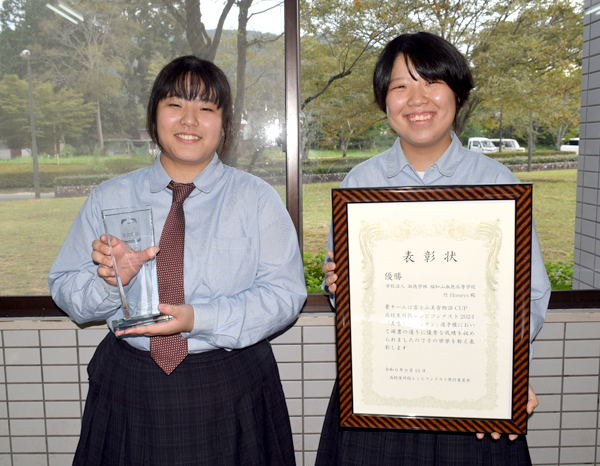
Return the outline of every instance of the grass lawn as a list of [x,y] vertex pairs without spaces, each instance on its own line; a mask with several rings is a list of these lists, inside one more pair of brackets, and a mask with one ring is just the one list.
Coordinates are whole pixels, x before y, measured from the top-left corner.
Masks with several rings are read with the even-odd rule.
[[577,170],[557,170],[549,171],[514,173],[522,182],[533,182],[534,217],[542,251],[545,262],[573,262],[574,236],[576,209],[576,190]]
[[48,295],[47,278],[50,267],[60,248],[85,198],[66,198],[64,199],[47,199],[0,202],[0,237],[2,244],[0,251],[0,295],[5,296],[32,295]]
[[[532,182],[534,195],[534,216],[545,262],[572,262],[573,258],[577,170],[556,170],[553,171],[515,173],[522,182]],[[339,183],[333,183],[310,184],[303,186],[304,246],[305,252],[314,255],[322,252],[326,249],[331,213],[331,189],[339,187]]]
[[[60,198],[20,201],[0,202],[0,239],[2,244],[0,254],[0,296],[31,295],[48,295],[47,278],[49,269],[77,213],[85,198]],[[574,234],[576,182],[576,170],[517,173],[520,180],[534,183],[534,214],[545,262],[572,262]],[[331,189],[340,186],[336,181],[332,183],[308,184],[303,186],[304,251],[312,256],[325,252],[331,213]],[[283,187],[276,187],[282,195]]]

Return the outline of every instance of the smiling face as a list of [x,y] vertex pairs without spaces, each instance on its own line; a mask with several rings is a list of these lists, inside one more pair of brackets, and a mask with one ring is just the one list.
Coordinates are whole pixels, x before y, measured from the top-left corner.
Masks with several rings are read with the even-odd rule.
[[198,99],[188,100],[175,96],[162,99],[158,104],[156,115],[156,124],[158,139],[162,147],[161,162],[166,171],[175,181],[183,183],[193,180],[208,164],[212,159],[224,133],[223,126],[222,110],[213,102]]
[[406,63],[404,55],[398,55],[395,60],[386,99],[388,122],[400,137],[403,151],[415,169],[419,171],[424,171],[441,156],[451,143],[450,131],[456,112],[456,96],[450,87],[443,81],[425,80],[417,73],[409,62],[410,70]]

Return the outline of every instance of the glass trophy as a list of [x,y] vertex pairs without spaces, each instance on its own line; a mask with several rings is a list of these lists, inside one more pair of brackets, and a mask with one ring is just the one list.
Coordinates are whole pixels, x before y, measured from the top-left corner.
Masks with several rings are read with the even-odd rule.
[[[136,207],[102,210],[102,216],[111,252],[111,257],[122,304],[124,318],[112,322],[113,330],[119,330],[171,320],[172,316],[163,315],[157,310],[158,303],[154,301],[153,277],[156,276],[156,259],[143,260],[140,253],[147,249],[155,246],[152,211],[151,206]],[[127,277],[129,282],[123,285],[123,277]]]

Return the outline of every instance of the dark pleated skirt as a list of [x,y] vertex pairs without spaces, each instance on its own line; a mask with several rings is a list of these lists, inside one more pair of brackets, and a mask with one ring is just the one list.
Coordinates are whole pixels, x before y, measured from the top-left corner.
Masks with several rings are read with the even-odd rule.
[[494,441],[488,436],[479,441],[474,434],[445,434],[399,431],[384,431],[345,429],[339,428],[339,413],[338,388],[336,383],[327,411],[317,455],[316,466],[532,466],[525,437],[521,435],[515,442],[509,442],[506,436],[502,436],[500,440]]
[[245,349],[232,351],[218,350],[189,356],[169,377],[156,365],[147,352],[136,350],[110,333],[101,343],[88,367],[89,390],[82,422],[82,430],[73,465],[92,466],[197,466],[293,466],[295,462],[289,418],[276,363],[269,343],[264,341]]

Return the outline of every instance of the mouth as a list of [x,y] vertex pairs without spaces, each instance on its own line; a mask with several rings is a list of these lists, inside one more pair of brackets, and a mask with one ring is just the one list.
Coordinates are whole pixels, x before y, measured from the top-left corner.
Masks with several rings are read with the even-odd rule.
[[194,141],[199,140],[202,138],[200,137],[195,135],[187,134],[176,134],[176,137],[179,139],[187,141]]
[[409,121],[414,122],[426,121],[430,120],[433,116],[433,114],[432,113],[428,113],[426,114],[415,114],[409,115],[406,117]]

